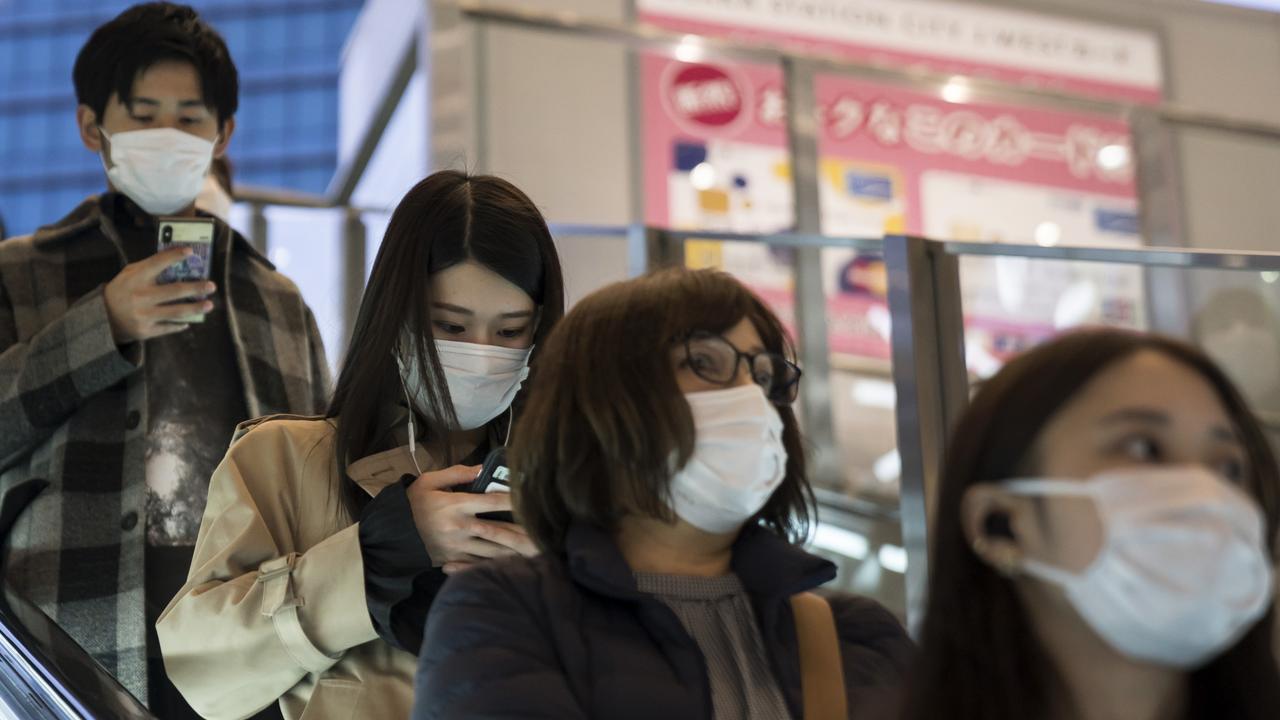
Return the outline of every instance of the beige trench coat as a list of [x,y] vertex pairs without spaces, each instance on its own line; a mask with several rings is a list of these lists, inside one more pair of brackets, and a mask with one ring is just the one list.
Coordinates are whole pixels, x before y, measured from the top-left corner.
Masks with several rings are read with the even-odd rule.
[[[245,718],[278,700],[286,720],[407,718],[411,712],[416,657],[382,642],[375,631],[367,608],[358,528],[338,509],[333,421],[278,416],[243,424],[237,431],[226,457],[214,474],[188,580],[160,617],[157,627],[168,675],[196,711],[207,718]],[[372,456],[351,465],[348,473],[371,497],[406,474],[416,474],[407,446]],[[417,456],[424,470],[436,468],[420,448]]]

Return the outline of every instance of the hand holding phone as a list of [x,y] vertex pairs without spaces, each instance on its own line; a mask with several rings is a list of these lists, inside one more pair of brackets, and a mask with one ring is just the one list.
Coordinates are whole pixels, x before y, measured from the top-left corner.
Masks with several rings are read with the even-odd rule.
[[513,524],[482,519],[487,513],[510,512],[510,496],[504,493],[473,494],[465,491],[475,484],[482,468],[455,466],[443,470],[425,473],[412,481],[407,491],[414,521],[424,545],[434,564],[444,567],[446,571],[486,559],[519,554],[529,556],[537,555],[537,548],[522,528]]
[[[208,281],[210,274],[216,225],[212,220],[195,218],[161,218],[158,222],[158,251],[162,252],[175,248],[188,248],[191,252],[183,256],[182,260],[166,268],[157,279],[157,284],[166,285]],[[205,312],[195,312],[177,318],[174,322],[185,323],[204,322]],[[203,299],[198,297],[184,299],[188,303]]]
[[[506,461],[505,447],[498,447],[489,453],[483,465],[480,473],[467,491],[481,494],[496,493],[510,493],[510,471]],[[476,516],[481,519],[515,523],[513,512],[505,511],[503,512],[482,513]]]
[[206,300],[183,300],[187,298],[206,296],[216,291],[216,286],[208,281],[185,282],[163,285],[157,284],[158,278],[171,266],[182,261],[193,251],[189,248],[179,247],[161,252],[149,258],[126,266],[104,288],[103,296],[113,337],[117,344],[123,345],[179,332],[187,328],[182,318],[205,313],[212,309],[212,303]]

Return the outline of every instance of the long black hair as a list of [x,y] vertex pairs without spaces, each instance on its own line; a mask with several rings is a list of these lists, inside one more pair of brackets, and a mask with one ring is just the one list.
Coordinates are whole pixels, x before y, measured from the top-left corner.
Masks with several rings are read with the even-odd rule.
[[396,358],[420,357],[421,385],[428,390],[429,407],[410,409],[417,414],[425,438],[443,438],[455,424],[453,407],[432,337],[430,311],[430,284],[432,275],[468,260],[477,262],[523,290],[538,307],[538,324],[534,336],[533,368],[543,339],[564,315],[564,289],[559,259],[547,225],[533,202],[513,184],[496,177],[452,171],[436,172],[412,188],[395,209],[373,267],[327,416],[336,420],[337,433],[335,449],[342,506],[350,517],[357,517],[364,492],[346,477],[349,464],[384,448],[376,447],[385,428],[379,428],[379,417],[404,394]]
[[[913,720],[1019,720],[1050,717],[1054,674],[1049,657],[1038,641],[1013,583],[977,556],[964,536],[960,509],[966,491],[973,486],[1038,473],[1033,448],[1046,423],[1091,380],[1115,364],[1142,351],[1155,351],[1195,371],[1213,388],[1231,420],[1248,457],[1249,474],[1242,486],[1263,508],[1269,539],[1275,540],[1280,509],[1280,471],[1263,429],[1226,375],[1199,349],[1170,338],[1115,330],[1086,330],[1062,336],[1015,359],[981,388],[953,431],[944,471],[931,550],[931,574],[927,610],[916,667],[908,690],[906,718]],[[1270,612],[1234,646],[1189,675],[1188,720],[1231,718],[1238,720],[1272,720],[1280,717],[1280,676],[1271,647],[1274,612]]]

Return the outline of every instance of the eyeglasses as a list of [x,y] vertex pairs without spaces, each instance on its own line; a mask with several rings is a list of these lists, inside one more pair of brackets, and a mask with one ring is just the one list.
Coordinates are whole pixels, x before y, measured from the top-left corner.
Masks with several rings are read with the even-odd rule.
[[703,331],[696,331],[688,336],[684,342],[688,366],[699,377],[709,382],[726,385],[736,378],[740,361],[745,360],[754,382],[762,388],[770,401],[777,405],[789,405],[796,400],[801,372],[799,367],[778,353],[764,352],[750,354],[742,352],[726,339],[718,335]]

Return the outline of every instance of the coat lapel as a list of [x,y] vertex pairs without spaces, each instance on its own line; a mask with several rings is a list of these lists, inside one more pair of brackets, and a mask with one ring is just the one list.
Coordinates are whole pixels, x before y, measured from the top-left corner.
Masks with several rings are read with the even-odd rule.
[[322,413],[315,399],[316,369],[308,365],[310,343],[314,341],[309,332],[307,311],[296,289],[281,278],[273,277],[274,267],[234,230],[227,228],[231,236],[226,246],[228,252],[223,281],[232,340],[244,388],[246,406],[251,417],[280,413]]
[[[398,481],[405,475],[418,475],[407,445],[366,457],[350,465],[347,470],[347,475],[372,497],[377,495],[388,486]],[[416,450],[416,456],[420,467],[426,469],[436,467],[430,457],[420,445]]]

